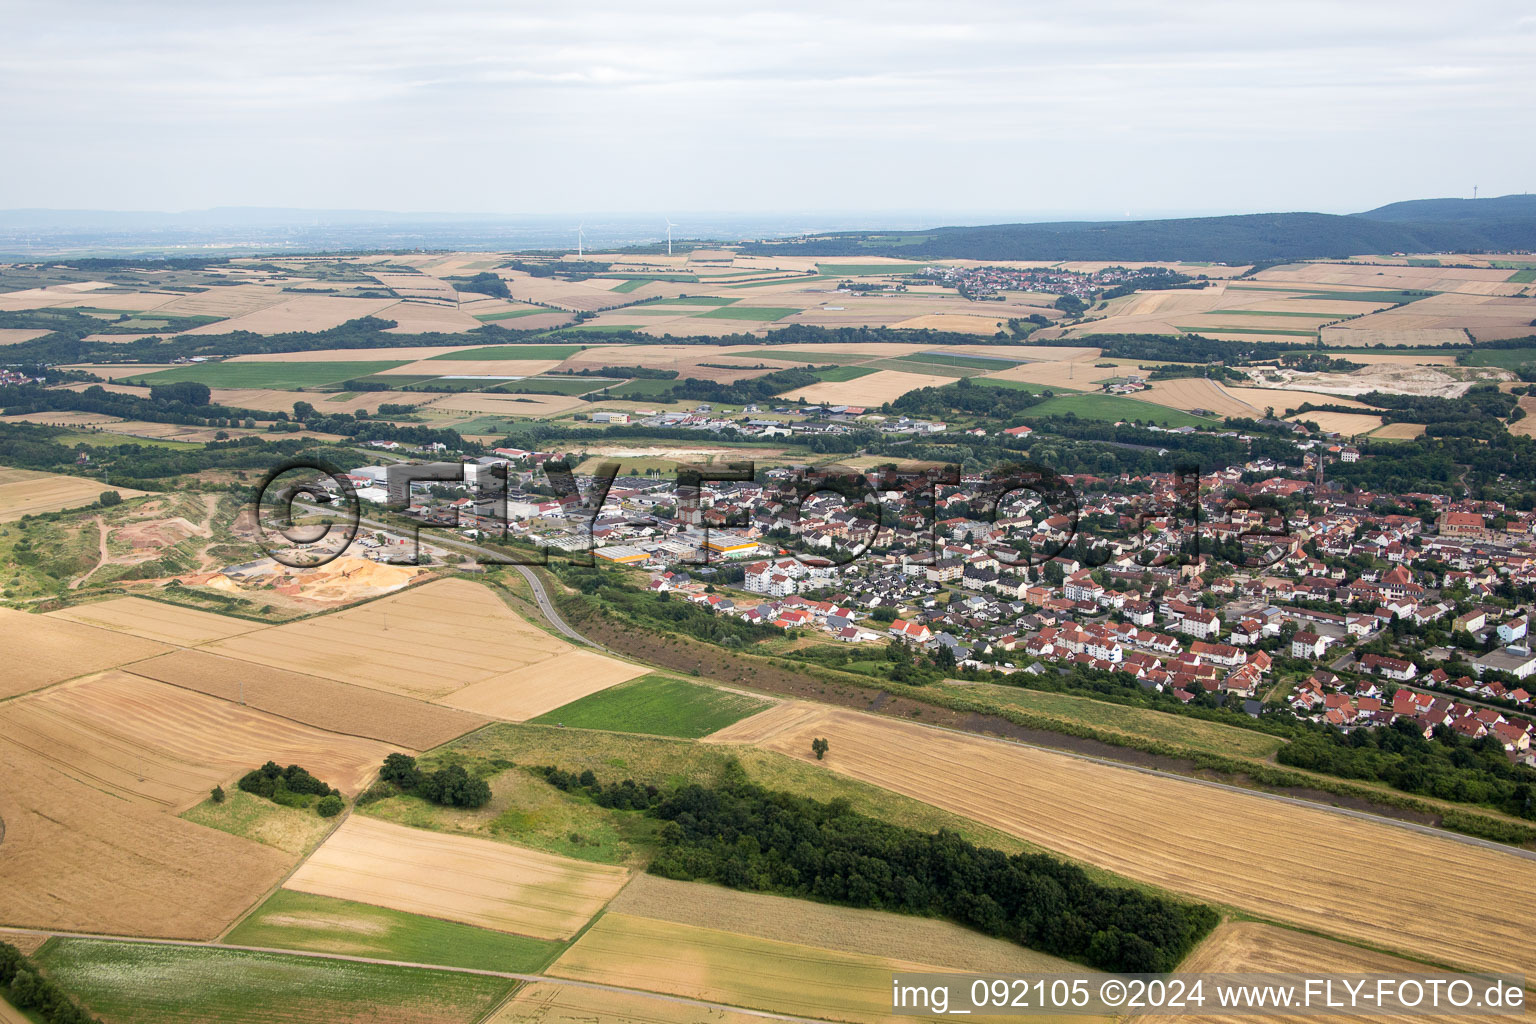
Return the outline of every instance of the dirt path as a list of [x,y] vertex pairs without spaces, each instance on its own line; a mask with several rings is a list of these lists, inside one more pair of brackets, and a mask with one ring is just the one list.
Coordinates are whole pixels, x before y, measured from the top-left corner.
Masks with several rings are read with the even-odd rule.
[[98,562],[83,574],[69,583],[68,589],[73,590],[77,589],[87,581],[90,576],[108,562],[107,538],[109,530],[102,516],[96,515],[94,520],[99,532],[99,547]]

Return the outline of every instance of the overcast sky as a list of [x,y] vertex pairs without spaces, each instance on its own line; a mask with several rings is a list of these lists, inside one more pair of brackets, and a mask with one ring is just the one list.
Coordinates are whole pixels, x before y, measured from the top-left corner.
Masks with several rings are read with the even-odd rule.
[[230,205],[494,212],[889,211],[1058,215],[1279,210],[1355,211],[1402,199],[1536,189],[1536,6],[1523,2],[1051,2],[839,2],[399,3],[141,3],[4,3],[0,77],[0,207],[181,210]]

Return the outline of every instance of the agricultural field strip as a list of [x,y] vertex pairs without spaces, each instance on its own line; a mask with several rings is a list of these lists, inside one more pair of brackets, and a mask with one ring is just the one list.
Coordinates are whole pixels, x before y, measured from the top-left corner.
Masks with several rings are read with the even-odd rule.
[[[1202,899],[1225,903],[1268,917],[1367,943],[1389,941],[1403,952],[1481,970],[1505,969],[1528,972],[1536,961],[1514,919],[1479,919],[1456,909],[1516,905],[1536,880],[1536,867],[1523,852],[1339,809],[1309,806],[1293,799],[1241,791],[1018,744],[846,711],[785,705],[721,730],[710,741],[745,742],[810,761],[811,738],[825,736],[832,744],[823,766],[987,824],[1074,859]],[[1187,861],[1192,836],[1200,836],[1210,863],[1245,864],[1264,849],[1267,867],[1262,874],[1237,883],[1228,875],[1190,872]],[[1357,885],[1297,887],[1288,883],[1336,864],[1392,863],[1385,877],[1362,878]],[[1457,877],[1459,897],[1452,907],[1419,882],[1420,878]],[[1133,848],[1124,843],[1127,833],[1139,837]]]
[[[866,1024],[943,1018],[897,1017],[890,1013],[890,976],[893,971],[932,972],[932,965],[825,949],[802,944],[763,939],[710,928],[672,923],[608,912],[589,929],[547,970],[551,975],[587,981],[607,982],[740,1006],[813,1014],[826,1019]],[[1006,1019],[980,1015],[971,1019],[986,1021]]]
[[268,760],[303,764],[323,780],[349,793],[356,793],[393,746],[374,740],[342,736],[229,702],[120,671],[111,671],[92,677],[82,677],[0,705],[0,718],[9,741],[65,775],[120,796],[142,799],[180,812],[201,800],[213,785],[225,783]]
[[410,828],[374,819],[352,816],[284,883],[287,888],[539,938],[568,940],[601,910],[629,877],[626,869],[575,860],[495,841]]
[[749,1010],[723,1003],[666,994],[614,984],[599,983],[547,975],[401,961],[336,953],[229,944],[212,941],[199,941],[77,931],[56,931],[28,928],[11,928],[11,932],[38,936],[97,940],[139,945],[213,949],[274,954],[312,959],[415,968],[432,971],[494,977],[529,983],[540,983],[597,992],[606,992],[703,1008],[718,1012],[743,1015],[758,1019],[782,1020],[802,1024],[827,1024],[823,1019],[796,1016],[791,1014]]

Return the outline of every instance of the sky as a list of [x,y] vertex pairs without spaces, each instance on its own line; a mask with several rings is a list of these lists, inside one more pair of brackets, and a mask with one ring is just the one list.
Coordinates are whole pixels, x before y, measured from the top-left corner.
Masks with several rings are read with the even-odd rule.
[[1525,192],[1536,186],[1536,9],[1528,2],[1071,2],[697,2],[489,3],[97,3],[0,3],[7,44],[0,53],[1,207],[175,211],[227,206],[529,213],[912,212],[955,221],[1305,210],[1352,212],[1403,199]]

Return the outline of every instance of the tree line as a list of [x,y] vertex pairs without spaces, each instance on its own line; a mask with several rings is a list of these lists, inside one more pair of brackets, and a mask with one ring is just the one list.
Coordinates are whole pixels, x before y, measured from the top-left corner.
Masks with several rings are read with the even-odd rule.
[[615,810],[642,812],[665,822],[659,833],[660,851],[648,870],[665,877],[701,881],[829,903],[922,916],[937,916],[1041,951],[1111,971],[1156,972],[1171,970],[1217,923],[1217,913],[1208,907],[1092,880],[1081,868],[1043,854],[1008,854],[977,845],[948,830],[931,833],[888,823],[853,811],[845,799],[825,802],[756,786],[734,762],[718,786],[691,784],[665,790],[631,781],[603,784],[589,771],[577,776],[553,767],[540,770],[551,784]]

